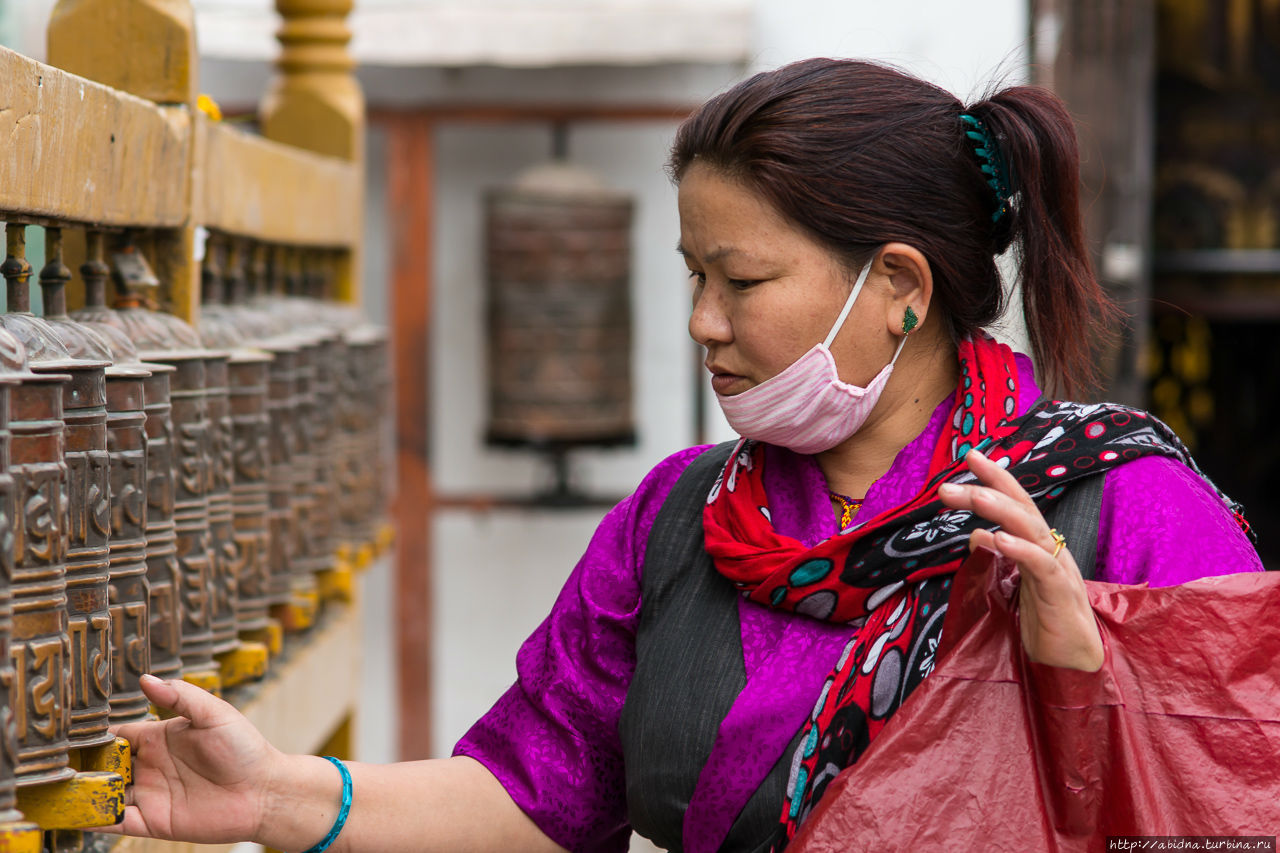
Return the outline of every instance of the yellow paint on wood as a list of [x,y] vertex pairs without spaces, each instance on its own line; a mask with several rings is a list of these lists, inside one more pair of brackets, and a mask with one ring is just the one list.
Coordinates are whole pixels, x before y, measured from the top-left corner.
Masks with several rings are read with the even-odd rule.
[[286,603],[273,608],[273,616],[278,619],[287,633],[298,633],[308,630],[315,624],[319,611],[320,600],[318,589],[305,590],[293,589],[290,594],[290,600]]
[[117,226],[174,227],[186,220],[191,124],[186,110],[164,109],[0,47],[0,136],[6,143],[0,150],[0,212]]
[[48,55],[51,64],[154,102],[192,105],[196,99],[198,63],[195,41],[194,13],[190,0],[59,0],[50,17],[47,33]]
[[395,526],[389,522],[385,522],[378,526],[376,534],[375,544],[377,555],[380,556],[390,551],[394,544],[395,538]]
[[278,748],[288,753],[316,753],[357,704],[359,699],[358,662],[360,658],[360,626],[357,607],[334,605],[326,609],[326,617],[307,638],[307,643],[296,646],[279,666],[273,666],[271,676],[257,687],[253,699],[241,706],[241,712]]
[[269,619],[266,627],[261,629],[240,632],[241,642],[253,642],[262,644],[267,648],[269,655],[273,658],[281,654],[283,647],[283,628],[280,622],[275,619]]
[[18,788],[17,804],[27,820],[38,824],[45,829],[81,829],[118,823],[122,816],[124,808],[125,782],[119,774],[104,772],[80,772],[70,779],[61,782]]
[[[259,124],[265,138],[352,161],[359,172],[363,170],[364,156],[365,101],[353,72],[354,62],[346,47],[352,36],[346,22],[355,0],[275,0],[283,22],[277,36],[283,50],[277,63],[278,72],[271,82],[259,109]],[[357,238],[339,263],[335,298],[357,305],[361,299],[362,244]],[[350,208],[357,218],[351,234],[361,234],[362,194]]]
[[133,779],[130,747],[128,741],[117,736],[112,743],[96,747],[89,747],[78,750],[80,770],[116,773],[122,777],[126,785],[132,783]]
[[377,553],[375,544],[371,542],[367,542],[360,545],[356,553],[355,564],[357,570],[362,572],[368,569],[376,559]]
[[223,689],[230,689],[247,682],[261,679],[268,671],[269,651],[265,643],[247,642],[242,640],[235,649],[217,656]]
[[150,253],[156,275],[161,283],[161,308],[193,326],[198,326],[200,299],[200,267],[194,260],[195,240],[195,230],[192,226],[154,232],[154,247]]
[[201,115],[196,122],[201,168],[197,175],[198,187],[195,194],[201,203],[194,219],[210,229],[267,242],[315,246],[348,247],[361,240],[359,211],[362,177],[356,164],[252,136],[228,124],[211,122]]
[[112,853],[232,853],[236,845],[227,844],[221,845],[199,845],[187,843],[127,837],[118,839],[110,849]]
[[9,853],[41,853],[43,840],[41,827],[33,823],[16,822],[0,824],[0,850]]
[[182,680],[199,687],[215,695],[221,695],[222,685],[219,672],[215,670],[187,672],[182,673]]
[[363,94],[352,72],[355,64],[347,49],[352,34],[345,21],[354,4],[352,0],[276,0],[276,7],[282,18],[282,25],[277,35],[283,49],[276,65],[278,70],[261,105],[259,119],[264,135],[270,139],[337,157],[362,162],[364,102]]
[[340,564],[335,568],[318,572],[317,579],[320,596],[323,601],[337,601],[348,603],[352,600],[354,585],[353,570],[348,567]]
[[354,743],[354,715],[348,715],[343,719],[321,747],[317,750],[317,754],[332,756],[347,761],[354,759],[353,747]]

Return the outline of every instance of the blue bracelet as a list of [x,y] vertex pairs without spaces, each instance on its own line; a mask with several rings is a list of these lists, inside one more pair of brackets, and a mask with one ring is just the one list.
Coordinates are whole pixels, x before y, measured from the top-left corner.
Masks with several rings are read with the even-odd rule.
[[324,758],[338,768],[342,778],[342,803],[336,819],[328,834],[316,845],[308,849],[305,853],[321,853],[329,848],[336,839],[344,827],[347,820],[352,802],[352,779],[349,771],[342,761],[332,756],[324,756]]

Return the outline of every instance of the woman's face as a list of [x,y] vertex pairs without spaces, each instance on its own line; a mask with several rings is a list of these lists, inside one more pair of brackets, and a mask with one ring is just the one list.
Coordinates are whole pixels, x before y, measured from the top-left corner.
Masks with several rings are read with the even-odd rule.
[[[680,247],[693,281],[693,304],[689,327],[692,338],[707,349],[706,364],[716,393],[736,395],[774,376],[826,338],[851,290],[853,281],[838,258],[789,222],[751,190],[713,168],[696,163],[687,170],[679,185]],[[885,328],[881,291],[873,272],[831,347],[842,381],[866,385],[888,363],[893,344]]]

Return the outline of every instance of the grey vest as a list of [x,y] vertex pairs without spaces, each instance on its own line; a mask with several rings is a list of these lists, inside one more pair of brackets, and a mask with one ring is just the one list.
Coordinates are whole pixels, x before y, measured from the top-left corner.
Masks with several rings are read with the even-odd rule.
[[[669,851],[683,851],[682,820],[722,722],[746,682],[737,605],[739,592],[715,570],[703,542],[702,511],[708,492],[735,446],[728,441],[700,455],[677,481],[658,514],[648,540],[641,581],[641,614],[636,640],[636,668],[626,698],[619,725],[625,768],[626,793],[631,826],[639,833]],[[767,849],[780,818],[790,761],[802,733],[798,731],[733,824],[720,850],[735,853],[756,853]],[[1059,499],[1048,520],[1071,542],[1096,542],[1103,477],[1092,475]],[[1092,578],[1096,548],[1073,549],[1085,578]]]

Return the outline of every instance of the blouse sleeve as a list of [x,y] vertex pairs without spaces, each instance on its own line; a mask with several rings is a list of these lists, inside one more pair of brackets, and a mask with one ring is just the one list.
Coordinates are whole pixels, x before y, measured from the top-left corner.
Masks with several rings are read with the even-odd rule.
[[1263,570],[1259,557],[1227,507],[1205,480],[1179,461],[1159,456],[1147,456],[1125,464],[1106,473],[1100,512],[1096,578],[1101,581],[1130,584],[1146,583],[1153,587],[1178,585],[1201,577]]
[[546,618],[517,652],[517,681],[457,744],[453,753],[477,759],[491,771],[515,801],[548,837],[567,849],[577,851],[627,851],[629,840],[618,721],[635,665],[634,646],[640,603],[640,573],[649,532],[665,497],[686,467],[703,448],[690,448],[665,459],[645,479],[634,493],[611,510],[604,518]]

